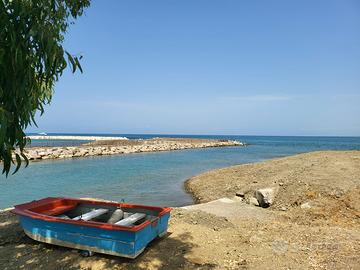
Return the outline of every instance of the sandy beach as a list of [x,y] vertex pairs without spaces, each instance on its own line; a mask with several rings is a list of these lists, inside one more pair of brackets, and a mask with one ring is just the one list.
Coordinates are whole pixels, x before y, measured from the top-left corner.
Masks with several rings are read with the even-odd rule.
[[[14,215],[4,210],[0,215],[0,269],[188,269],[359,269],[360,257],[360,151],[322,151],[275,159],[259,163],[235,166],[208,172],[192,178],[186,182],[186,187],[199,204],[173,210],[168,234],[164,239],[155,241],[136,260],[131,260],[98,254],[89,258],[82,258],[77,251],[35,242],[24,235]],[[273,202],[268,208],[262,208],[249,203],[256,189],[271,188],[277,193]]]

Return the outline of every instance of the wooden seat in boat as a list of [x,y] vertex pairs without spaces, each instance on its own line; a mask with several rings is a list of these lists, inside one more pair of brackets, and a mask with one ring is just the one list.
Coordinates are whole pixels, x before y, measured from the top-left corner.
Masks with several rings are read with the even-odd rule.
[[136,213],[132,215],[119,221],[114,224],[116,225],[127,226],[131,226],[138,221],[146,217],[146,214],[142,213]]
[[95,218],[100,216],[108,212],[110,210],[106,209],[96,209],[89,212],[76,217],[72,218],[72,220],[81,220],[88,221]]

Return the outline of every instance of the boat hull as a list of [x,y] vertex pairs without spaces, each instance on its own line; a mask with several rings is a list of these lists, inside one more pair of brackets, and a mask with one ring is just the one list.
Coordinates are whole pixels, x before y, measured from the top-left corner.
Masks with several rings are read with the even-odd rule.
[[88,226],[85,221],[77,224],[63,222],[59,222],[52,220],[41,219],[34,217],[23,215],[19,215],[19,221],[26,235],[37,241],[71,248],[124,257],[131,258],[136,258],[145,248],[151,241],[166,234],[168,226],[168,221],[170,216],[170,212],[166,212],[155,220],[137,229],[128,230],[122,229],[113,230],[109,229],[107,224],[96,226]]

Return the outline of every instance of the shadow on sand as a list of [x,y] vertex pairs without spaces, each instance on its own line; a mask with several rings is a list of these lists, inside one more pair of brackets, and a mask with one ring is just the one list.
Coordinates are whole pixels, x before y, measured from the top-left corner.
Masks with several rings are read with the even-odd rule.
[[15,216],[7,211],[0,214],[0,269],[6,270],[15,269],[90,269],[98,270],[103,269],[155,269],[159,270],[170,269],[213,269],[217,265],[209,264],[198,264],[190,261],[186,257],[195,246],[191,241],[191,237],[189,233],[185,232],[174,239],[170,234],[162,238],[154,240],[145,250],[140,256],[133,260],[114,256],[99,254],[85,258],[81,256],[77,250],[70,249],[52,245],[37,242],[27,237],[23,232]]

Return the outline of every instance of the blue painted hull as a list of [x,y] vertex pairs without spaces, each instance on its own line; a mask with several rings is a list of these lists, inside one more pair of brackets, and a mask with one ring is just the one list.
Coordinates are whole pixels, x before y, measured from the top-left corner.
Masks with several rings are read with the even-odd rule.
[[131,258],[137,257],[145,248],[149,243],[157,237],[165,234],[167,230],[170,213],[166,213],[156,221],[135,232],[129,231],[111,230],[65,223],[42,220],[24,216],[19,216],[20,222],[26,234],[33,239],[38,241],[73,248],[84,250]]

